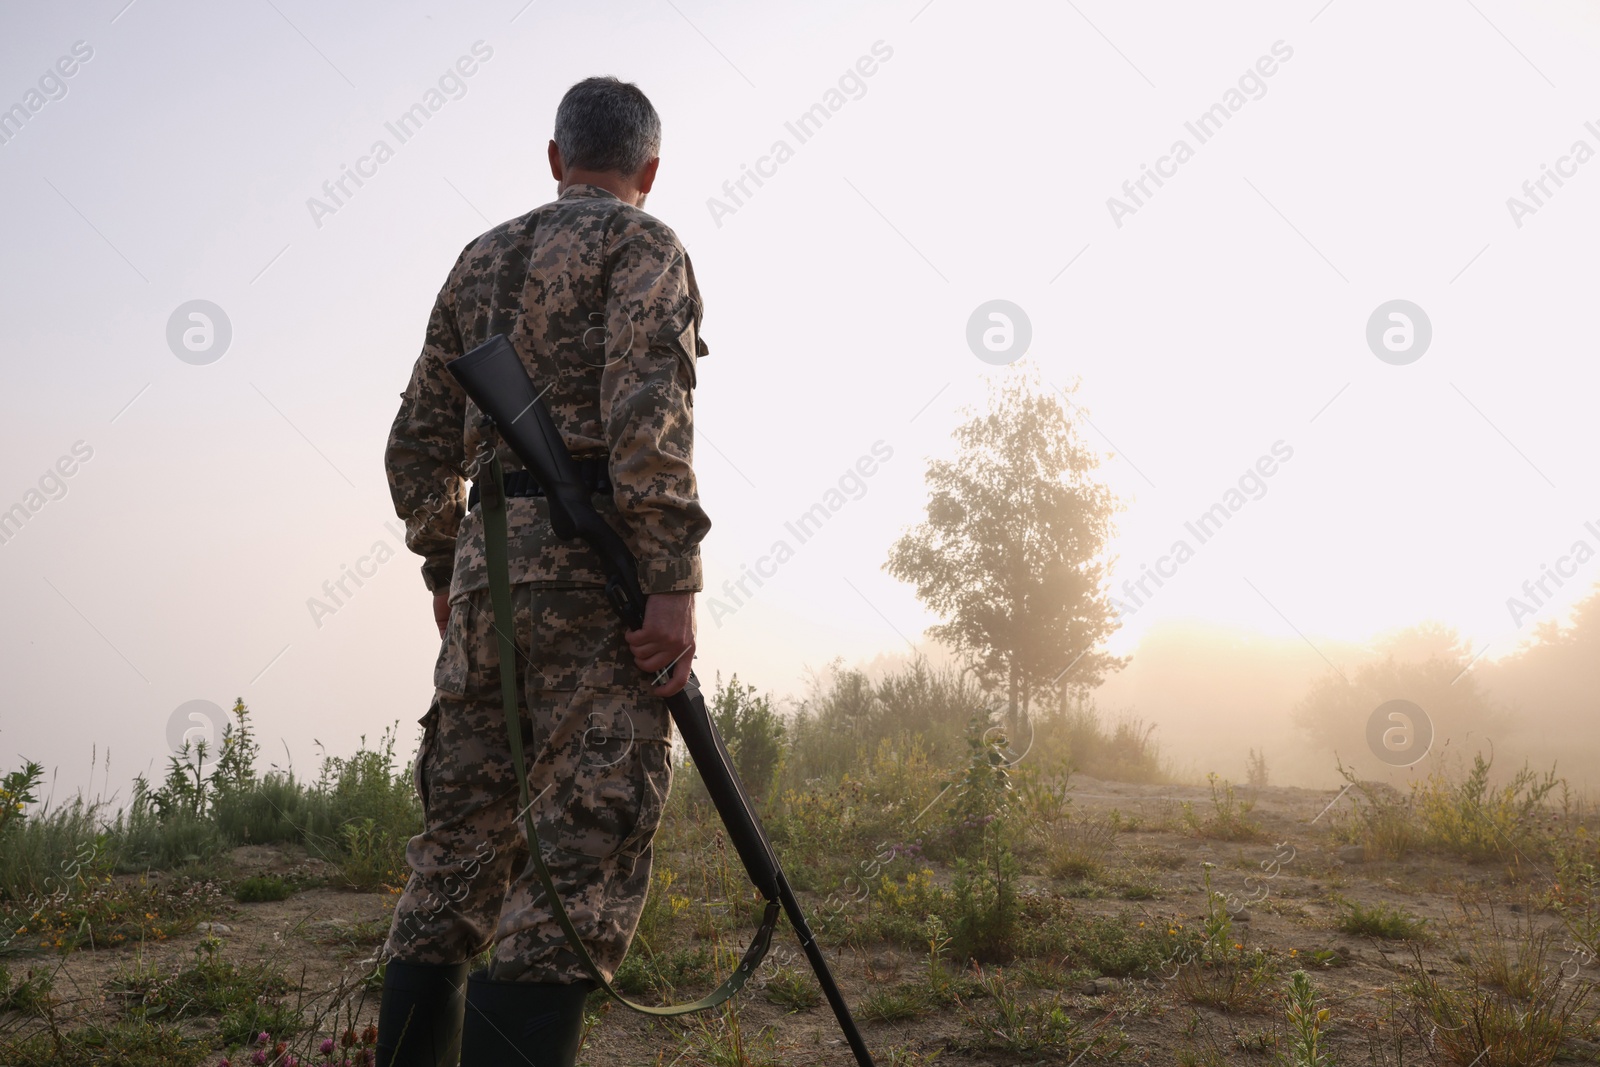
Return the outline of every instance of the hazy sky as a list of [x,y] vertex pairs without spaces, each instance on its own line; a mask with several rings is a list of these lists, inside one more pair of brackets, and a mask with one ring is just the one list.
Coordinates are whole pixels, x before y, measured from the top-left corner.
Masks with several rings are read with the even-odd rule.
[[[709,594],[757,560],[873,446],[892,454],[826,526],[732,615],[701,610],[701,677],[730,672],[778,693],[799,691],[805,667],[905,650],[933,619],[880,568],[892,539],[921,514],[924,466],[996,372],[968,347],[968,317],[987,300],[1010,300],[1032,325],[1026,364],[1054,384],[1081,378],[1082,429],[1120,497],[1117,585],[1158,564],[1172,575],[1127,618],[1112,647],[1125,652],[1157,619],[1200,618],[1277,635],[1346,640],[1430,617],[1456,626],[1492,659],[1600,580],[1600,558],[1561,564],[1572,575],[1518,628],[1505,602],[1583,541],[1600,549],[1592,422],[1597,381],[1592,336],[1600,143],[1599,10],[1576,0],[1191,4],[735,3],[194,3],[112,0],[3,9],[0,174],[6,218],[0,510],[20,505],[0,550],[7,698],[0,719],[0,762],[38,758],[73,786],[87,780],[92,745],[114,750],[112,784],[164,757],[175,710],[190,700],[248,701],[273,758],[311,769],[314,737],[339,753],[398,718],[406,750],[428,701],[437,638],[417,564],[394,532],[381,451],[437,290],[460,247],[482,230],[554,197],[544,151],[559,94],[580,77],[608,72],[640,84],[663,114],[663,168],[647,208],[674,227],[691,253],[707,307],[697,401],[698,473],[714,529],[703,547]],[[1412,363],[1381,360],[1368,343],[1368,319],[1395,299],[1423,310],[1432,340]],[[1204,544],[1186,528],[1277,447],[1279,461]],[[308,607],[349,565],[368,574],[332,615]],[[220,308],[232,337],[218,359],[221,323],[186,318],[197,299]],[[804,139],[788,126],[819,103],[828,117]],[[1180,564],[1161,560],[1181,538],[1195,551]],[[420,103],[421,128],[390,128]]]

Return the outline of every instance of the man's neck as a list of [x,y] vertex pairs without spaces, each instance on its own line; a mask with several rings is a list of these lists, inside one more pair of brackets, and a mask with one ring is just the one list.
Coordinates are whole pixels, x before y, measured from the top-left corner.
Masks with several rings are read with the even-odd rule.
[[637,187],[630,179],[613,172],[605,172],[577,169],[567,169],[558,185],[557,194],[561,196],[571,185],[584,184],[596,187],[611,193],[623,202],[637,207],[642,198]]

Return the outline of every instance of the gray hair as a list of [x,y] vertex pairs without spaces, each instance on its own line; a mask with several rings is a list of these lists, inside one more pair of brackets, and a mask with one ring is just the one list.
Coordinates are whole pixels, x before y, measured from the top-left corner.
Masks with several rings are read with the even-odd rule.
[[637,174],[661,149],[661,119],[644,93],[634,85],[609,76],[588,78],[572,86],[563,97],[556,113],[554,137],[564,167],[629,175]]

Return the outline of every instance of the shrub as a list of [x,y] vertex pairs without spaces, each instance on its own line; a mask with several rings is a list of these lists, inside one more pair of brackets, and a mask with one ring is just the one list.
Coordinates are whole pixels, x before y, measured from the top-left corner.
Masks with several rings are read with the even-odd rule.
[[1269,772],[1264,753],[1252,747],[1249,751],[1247,757],[1247,783],[1253,789],[1260,789],[1266,787],[1269,781]]
[[1579,1017],[1595,988],[1588,982],[1565,982],[1551,933],[1524,929],[1522,942],[1508,948],[1492,918],[1487,929],[1493,948],[1486,952],[1458,953],[1454,961],[1456,985],[1447,985],[1424,963],[1419,946],[1413,945],[1410,977],[1405,988],[1413,1002],[1434,1025],[1433,1034],[1443,1061],[1453,1064],[1488,1067],[1540,1067],[1553,1061],[1567,1036],[1576,1036],[1585,1028]]
[[986,962],[1009,960],[1015,953],[1013,942],[1018,911],[1016,890],[1017,864],[1008,851],[994,854],[991,864],[977,865],[958,859],[950,895],[949,919],[952,951],[960,958],[971,958]]
[[1092,700],[1063,698],[1056,708],[1035,714],[1032,723],[1032,759],[1063,763],[1076,772],[1102,779],[1149,784],[1169,781],[1170,776],[1162,764],[1158,746],[1151,737],[1156,726],[1124,715],[1108,726]]
[[1535,847],[1530,839],[1538,807],[1557,783],[1553,770],[1541,778],[1525,765],[1502,788],[1491,789],[1488,781],[1492,762],[1475,753],[1472,768],[1459,782],[1451,782],[1441,765],[1413,790],[1413,800],[1422,828],[1425,846],[1470,859],[1494,859],[1516,854],[1522,847]]
[[1261,826],[1248,817],[1254,806],[1254,800],[1236,798],[1234,786],[1214,773],[1208,773],[1207,779],[1211,789],[1212,803],[1211,811],[1202,817],[1196,814],[1192,804],[1186,801],[1182,805],[1183,821],[1199,837],[1233,841],[1252,841],[1266,836]]
[[864,753],[874,753],[885,740],[902,746],[907,738],[916,738],[932,764],[947,766],[960,759],[964,727],[974,708],[984,703],[983,690],[955,669],[933,669],[919,656],[906,667],[874,683],[860,670],[845,670],[836,660],[825,677],[814,679],[810,694],[801,704],[790,729],[791,742],[784,783],[793,789],[811,779],[834,779],[862,765]]
[[1384,784],[1359,781],[1353,770],[1338,762],[1337,770],[1350,784],[1354,799],[1353,814],[1345,820],[1345,836],[1365,845],[1374,853],[1395,859],[1416,848],[1476,861],[1508,859],[1515,863],[1549,849],[1538,830],[1538,818],[1547,794],[1564,782],[1551,771],[1541,776],[1524,765],[1502,787],[1490,787],[1491,761],[1477,753],[1471,769],[1457,778],[1451,774],[1442,756],[1423,780],[1412,784],[1409,797],[1402,797]]
[[0,836],[3,836],[9,824],[22,818],[27,805],[38,801],[35,792],[43,777],[43,766],[33,761],[26,761],[20,770],[6,774],[0,781]]
[[764,797],[776,779],[784,751],[787,725],[774,709],[771,696],[759,696],[754,685],[741,685],[735,673],[724,687],[718,674],[717,686],[708,709],[731,755],[738,774],[753,798]]

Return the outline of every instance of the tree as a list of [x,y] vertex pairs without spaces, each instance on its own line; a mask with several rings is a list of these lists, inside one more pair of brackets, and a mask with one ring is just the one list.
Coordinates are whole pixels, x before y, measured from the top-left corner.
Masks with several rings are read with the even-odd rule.
[[1099,458],[1082,444],[1058,396],[1038,388],[1038,376],[1013,373],[992,390],[988,410],[959,426],[953,435],[959,448],[956,459],[930,461],[926,476],[930,492],[925,521],[905,533],[892,547],[885,570],[916,587],[918,597],[945,620],[928,632],[967,656],[985,685],[1005,684],[1009,723],[1014,735],[1033,696],[1059,685],[1063,692],[1089,690],[1127,661],[1094,650],[1118,625],[1105,588],[1108,563],[1103,554],[1112,515],[1118,506],[1108,488],[1095,479]]
[[1305,697],[1293,708],[1293,720],[1313,744],[1320,745],[1344,762],[1365,763],[1369,741],[1366,729],[1376,708],[1393,699],[1406,699],[1418,705],[1427,717],[1431,749],[1441,749],[1448,740],[1458,745],[1470,744],[1469,734],[1486,742],[1509,724],[1492,702],[1473,670],[1470,649],[1454,630],[1433,622],[1388,634],[1375,643],[1371,659],[1357,664],[1347,675],[1332,669],[1315,679]]
[[1572,609],[1566,620],[1551,618],[1538,623],[1530,640],[1494,662],[1481,661],[1474,672],[1503,704],[1523,747],[1550,754],[1559,751],[1564,760],[1580,765],[1593,760],[1600,751],[1600,649],[1600,584],[1596,584]]

